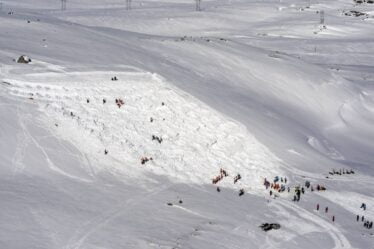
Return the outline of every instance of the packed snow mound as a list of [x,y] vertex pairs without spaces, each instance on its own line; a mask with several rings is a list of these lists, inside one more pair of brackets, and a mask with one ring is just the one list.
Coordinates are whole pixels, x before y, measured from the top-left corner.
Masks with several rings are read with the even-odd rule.
[[[275,156],[240,124],[215,111],[193,97],[172,86],[156,74],[137,72],[78,72],[63,74],[59,73],[29,74],[21,79],[5,79],[9,93],[37,104],[42,112],[46,114],[44,124],[60,137],[73,143],[99,163],[100,167],[94,170],[99,171],[104,169],[129,175],[140,176],[146,171],[169,176],[182,182],[201,184],[210,184],[220,173],[221,168],[229,174],[216,184],[228,187],[244,188],[248,190],[263,189],[262,185],[264,178],[281,174],[280,169],[281,161]],[[234,184],[234,177],[241,174],[241,180]]]

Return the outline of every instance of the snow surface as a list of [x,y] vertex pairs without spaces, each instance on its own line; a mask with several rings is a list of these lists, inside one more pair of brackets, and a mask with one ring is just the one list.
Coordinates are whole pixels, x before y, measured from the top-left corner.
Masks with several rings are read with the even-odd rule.
[[[0,248],[301,248],[374,248],[374,230],[365,229],[362,222],[355,222],[357,214],[373,222],[374,132],[374,4],[355,5],[352,1],[299,1],[293,0],[271,1],[220,0],[202,1],[202,12],[194,11],[194,1],[158,0],[133,1],[131,11],[126,10],[125,2],[120,0],[67,0],[67,11],[60,11],[60,1],[34,0],[3,0],[0,12],[0,184]],[[276,175],[288,178],[289,192],[277,193],[277,198],[271,197],[263,185],[264,179],[272,180]],[[320,192],[307,189],[300,202],[293,202],[294,186],[303,185],[306,180],[326,186],[327,190]],[[281,223],[281,229],[265,233],[258,226],[265,222]],[[328,175],[332,169],[354,169],[355,175]],[[14,61],[22,54],[31,57],[31,64],[18,64]],[[229,174],[216,184],[212,184],[212,179],[218,176],[222,167]],[[367,16],[345,16],[351,10],[366,12]],[[325,28],[320,23],[320,10],[325,12]],[[117,107],[116,100],[123,99],[124,105]],[[359,208],[364,201],[368,207],[366,211]],[[238,197],[239,189],[244,189],[245,195]],[[143,157],[153,159],[142,164]],[[236,174],[242,178],[234,184]],[[152,135],[163,139],[160,144]]]

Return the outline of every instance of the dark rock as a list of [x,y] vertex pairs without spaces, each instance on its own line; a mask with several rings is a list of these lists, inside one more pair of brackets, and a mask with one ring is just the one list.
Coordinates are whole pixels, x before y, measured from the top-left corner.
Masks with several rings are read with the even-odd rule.
[[264,223],[259,227],[264,231],[268,231],[273,229],[276,230],[280,229],[281,225],[280,227],[280,224],[276,223]]
[[24,55],[23,55],[19,57],[17,61],[17,63],[21,63],[26,64],[30,63],[32,61],[28,56]]

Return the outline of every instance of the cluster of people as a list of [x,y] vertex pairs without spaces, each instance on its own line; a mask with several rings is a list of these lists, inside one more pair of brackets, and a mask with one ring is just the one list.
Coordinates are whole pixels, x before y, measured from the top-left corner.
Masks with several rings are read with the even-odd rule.
[[152,135],[152,141],[156,140],[157,141],[161,144],[163,140],[162,138],[154,135]]
[[[272,182],[271,182],[265,178],[263,183],[266,189],[270,189],[269,193],[271,197],[272,196],[276,197],[275,193],[279,193],[287,191],[290,194],[291,190],[290,186],[287,186],[287,179],[286,177],[282,177],[276,176]],[[311,181],[305,181],[305,187],[303,186],[298,186],[294,187],[294,191],[295,193],[293,197],[293,201],[300,201],[301,195],[306,193],[306,189],[310,189],[311,192],[315,191],[325,191],[326,187],[320,184],[318,184],[313,187],[313,185],[309,182]]]
[[282,182],[287,183],[287,178],[282,179],[284,178],[283,177],[279,178],[280,177],[276,176],[271,184],[265,177],[264,181],[264,185],[266,188],[267,190],[270,186],[270,188],[277,190],[281,189],[283,185],[285,188],[285,185],[283,184],[277,183],[279,182],[284,183]]
[[355,173],[351,168],[350,170],[346,169],[341,169],[337,171],[334,169],[328,173],[331,175],[338,175],[351,174],[355,174]]
[[368,229],[371,229],[373,225],[373,224],[372,220],[371,222],[367,221],[364,223],[364,227]]
[[117,81],[119,79],[115,76],[110,79],[113,81]]
[[293,198],[293,201],[298,201],[296,202],[300,201],[301,193],[304,194],[305,192],[305,190],[302,186],[301,188],[298,186],[296,186],[295,189],[295,194]]
[[[280,193],[285,191],[286,189],[286,185],[277,183],[274,183],[273,185],[272,183],[270,187],[275,190],[279,192]],[[288,192],[290,192],[290,188],[288,186]]]
[[284,181],[285,185],[287,183],[287,179],[285,176],[284,178],[282,177],[276,176],[273,181],[275,183],[279,182],[283,183]]
[[[362,215],[360,220],[360,216],[358,214],[356,219],[358,223],[361,220],[361,222],[364,222],[364,227],[368,229],[371,229],[373,225],[373,221],[371,221],[365,220],[365,219],[364,215]],[[364,210],[362,211],[366,211],[366,204],[364,203],[363,202],[360,208]]]
[[239,174],[235,176],[234,179],[234,184],[241,179],[241,175]]
[[[327,189],[324,185],[318,184],[315,187],[317,192],[318,191],[326,191]],[[310,181],[306,181],[305,184],[305,186],[308,190],[310,187],[311,192],[313,192],[315,190],[313,186],[311,185]]]
[[154,160],[153,159],[151,156],[150,158],[146,157],[142,157],[141,159],[141,163],[143,166],[146,162]]
[[326,187],[322,185],[318,184],[317,183],[316,190],[319,191],[325,191],[326,189]]
[[121,99],[115,99],[115,102],[119,109],[120,108],[121,108],[122,105],[124,105],[124,101]]
[[357,215],[356,219],[358,223],[359,221],[364,222],[363,226],[368,229],[371,229],[373,225],[373,221],[371,221],[365,220],[365,217],[363,216],[362,215],[360,220],[360,215]]
[[229,176],[228,175],[228,173],[226,172],[227,171],[221,168],[220,170],[220,174],[214,178],[212,179],[212,183],[215,184],[216,184],[225,177]]
[[[301,194],[305,194],[305,189],[306,188],[297,186],[296,188],[295,186],[295,194],[293,200],[294,201],[299,201],[300,199]],[[312,192],[314,191],[314,187],[311,185],[310,181],[305,181],[305,186],[308,190],[310,187],[310,191]],[[326,187],[320,184],[317,184],[315,188],[316,188],[316,191],[325,191],[326,189]]]
[[[265,177],[264,181],[264,185],[266,189],[270,189],[269,193],[271,197],[272,196],[274,192],[274,197],[276,196],[275,193],[275,192],[279,192],[280,193],[286,191],[286,187],[287,179],[285,176],[284,178],[282,177],[276,176],[273,180],[273,181],[271,184]],[[287,187],[287,191],[290,192],[290,187]]]

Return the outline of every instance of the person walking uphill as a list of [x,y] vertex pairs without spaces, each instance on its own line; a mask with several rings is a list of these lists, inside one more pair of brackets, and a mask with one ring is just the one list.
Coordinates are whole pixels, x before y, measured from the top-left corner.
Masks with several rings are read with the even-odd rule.
[[328,213],[328,207],[325,208],[325,213]]
[[316,210],[319,211],[319,204],[317,204]]

